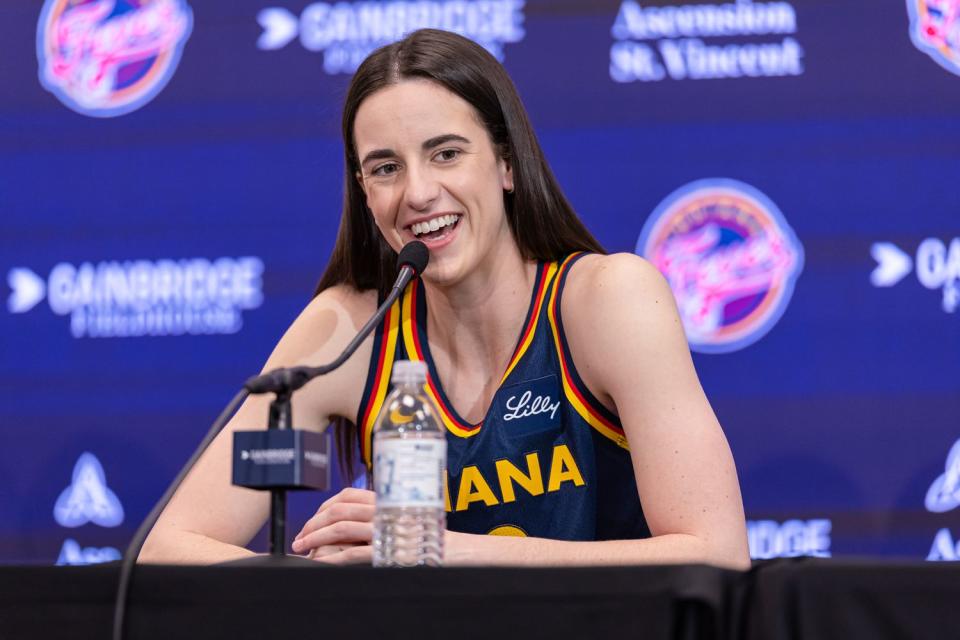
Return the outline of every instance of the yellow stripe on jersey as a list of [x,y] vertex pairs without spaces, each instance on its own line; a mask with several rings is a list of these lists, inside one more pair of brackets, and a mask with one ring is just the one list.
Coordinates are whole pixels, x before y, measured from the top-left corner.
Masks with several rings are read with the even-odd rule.
[[526,332],[523,339],[500,381],[501,386],[524,355],[527,349],[534,339],[543,303],[548,295],[550,287],[551,279],[557,271],[558,267],[558,263],[554,262],[546,265],[542,276],[537,285],[541,289],[537,293],[531,316],[529,327],[525,328]]
[[376,385],[371,394],[372,401],[368,408],[365,422],[361,427],[361,434],[363,445],[363,453],[364,461],[369,468],[372,464],[371,452],[372,448],[372,434],[376,420],[380,413],[389,385],[393,362],[395,358],[400,316],[400,304],[397,300],[389,309],[386,324],[386,331],[382,341],[384,352],[383,361],[377,372]]

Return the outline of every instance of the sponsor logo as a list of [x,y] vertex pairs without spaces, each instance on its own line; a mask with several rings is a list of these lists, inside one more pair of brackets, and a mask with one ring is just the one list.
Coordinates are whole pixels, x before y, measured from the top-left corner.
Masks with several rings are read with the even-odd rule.
[[[612,80],[622,83],[638,81],[685,80],[798,76],[803,73],[803,48],[793,36],[797,31],[796,11],[789,2],[757,2],[742,0],[720,4],[673,4],[666,6],[643,6],[635,0],[625,0],[621,4],[611,33],[615,41],[611,48],[609,73]],[[722,44],[711,44],[705,40],[720,38]],[[770,35],[782,39],[770,41]],[[759,37],[765,37],[763,41],[755,41]]]
[[960,541],[956,541],[948,528],[942,528],[936,534],[929,553],[926,560],[931,561],[955,561],[960,560]]
[[192,28],[192,12],[184,0],[46,0],[39,19],[37,34],[37,50],[40,80],[43,86],[75,112],[94,117],[113,117],[132,112],[152,100],[166,85],[175,71]]
[[775,325],[786,309],[803,266],[804,255],[802,246],[776,205],[756,188],[734,180],[715,178],[695,181],[671,193],[648,218],[637,243],[636,253],[646,258],[664,274],[675,296],[691,349],[703,353],[724,353],[739,350],[759,340]]
[[[948,512],[960,506],[960,438],[953,445],[947,454],[944,472],[935,479],[927,491],[925,498],[925,507],[929,512],[938,513]],[[949,528],[941,528],[936,534],[927,557],[927,561],[955,561],[960,560],[960,541],[955,540]]]
[[960,75],[960,0],[907,0],[907,6],[910,22],[909,28],[911,40],[918,49],[929,56],[942,67],[952,73]]
[[559,409],[560,401],[552,402],[550,395],[532,397],[531,391],[527,390],[519,398],[516,396],[511,396],[504,402],[509,412],[504,414],[503,420],[508,421],[525,418],[529,416],[535,416],[540,414],[549,413],[551,420],[555,418],[556,411]]
[[945,471],[933,481],[925,497],[925,506],[928,511],[935,513],[943,513],[952,510],[960,505],[960,440],[957,440],[951,448],[946,458]]
[[224,334],[237,333],[242,327],[242,311],[259,307],[263,301],[262,286],[263,262],[257,257],[223,258],[212,261],[202,258],[178,260],[85,262],[78,265],[62,262],[55,265],[45,280],[26,267],[15,267],[9,271],[7,280],[11,290],[7,303],[8,311],[17,314],[28,312],[46,297],[51,310],[56,314],[70,317],[70,331],[75,338],[90,338]]
[[561,427],[557,413],[560,407],[561,390],[557,376],[551,375],[511,385],[499,392],[496,399],[503,421],[507,424],[509,436],[523,436]]
[[295,450],[291,448],[283,449],[264,449],[240,450],[241,460],[250,460],[257,465],[288,465],[294,462],[295,458]]
[[71,538],[67,538],[64,542],[55,565],[86,565],[113,561],[122,559],[122,555],[118,549],[111,547],[102,547],[104,548],[90,547],[82,548],[78,542]]
[[832,522],[827,519],[812,519],[810,520],[790,520],[780,523],[770,520],[747,521],[748,542],[751,558],[758,559],[805,556],[831,557],[831,538]]
[[937,238],[927,238],[920,243],[916,251],[915,259],[893,243],[887,242],[874,243],[871,248],[871,254],[877,264],[870,276],[871,283],[878,288],[892,287],[898,283],[915,269],[918,281],[928,289],[942,291],[942,309],[947,313],[954,313],[960,305],[960,238],[953,238],[948,244]]
[[74,528],[91,522],[102,527],[114,527],[123,523],[124,513],[121,503],[113,491],[107,486],[104,471],[100,463],[92,453],[84,452],[78,459],[74,467],[71,484],[61,493],[56,502],[53,513],[55,521],[63,527]]
[[523,40],[523,0],[413,0],[377,2],[315,2],[308,5],[298,17],[285,8],[275,7],[265,8],[258,13],[257,20],[263,30],[256,43],[260,50],[276,50],[284,47],[299,36],[301,46],[310,51],[324,53],[323,67],[327,74],[352,74],[374,49],[400,39],[408,33],[420,28],[435,28],[458,33],[475,41],[489,51],[501,62],[504,58],[504,44]]

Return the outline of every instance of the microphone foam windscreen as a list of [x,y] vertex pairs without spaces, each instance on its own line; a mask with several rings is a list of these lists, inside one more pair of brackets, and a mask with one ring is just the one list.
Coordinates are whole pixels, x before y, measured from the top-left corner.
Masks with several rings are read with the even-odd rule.
[[418,275],[424,272],[429,260],[429,251],[423,242],[415,240],[405,245],[401,250],[398,257],[397,266],[398,270],[404,266],[410,266]]

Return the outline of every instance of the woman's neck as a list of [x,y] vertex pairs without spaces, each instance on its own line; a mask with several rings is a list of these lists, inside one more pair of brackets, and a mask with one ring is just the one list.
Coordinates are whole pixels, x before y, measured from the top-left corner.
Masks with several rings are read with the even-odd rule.
[[466,278],[450,286],[437,286],[425,281],[428,301],[427,328],[433,354],[445,356],[451,368],[458,369],[468,364],[475,373],[498,379],[513,352],[528,309],[536,276],[536,263],[524,260],[517,251],[496,260],[487,260]]

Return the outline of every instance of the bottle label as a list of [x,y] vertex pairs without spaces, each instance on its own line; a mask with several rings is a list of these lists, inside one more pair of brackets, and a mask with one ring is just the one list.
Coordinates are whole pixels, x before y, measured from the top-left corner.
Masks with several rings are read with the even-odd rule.
[[446,441],[442,439],[386,439],[376,441],[374,445],[374,478],[378,507],[416,507],[443,508],[442,477],[446,454]]

